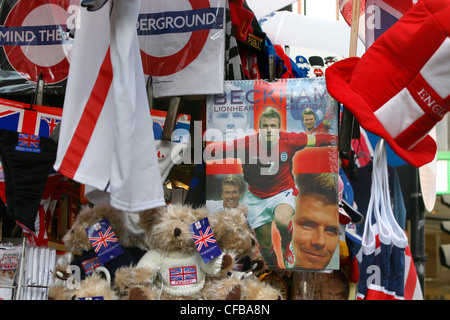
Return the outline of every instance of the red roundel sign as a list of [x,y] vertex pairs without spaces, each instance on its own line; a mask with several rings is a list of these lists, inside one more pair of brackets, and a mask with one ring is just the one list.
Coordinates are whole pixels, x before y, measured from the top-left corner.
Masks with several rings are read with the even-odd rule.
[[73,40],[69,38],[66,32],[66,27],[69,14],[69,5],[70,1],[60,0],[19,0],[12,8],[7,17],[3,26],[0,26],[0,43],[4,48],[5,53],[10,64],[21,76],[28,80],[36,82],[40,73],[42,72],[45,83],[50,84],[59,82],[67,78],[70,64],[69,57],[72,46]]
[[[192,31],[184,46],[180,49],[176,49],[177,51],[164,55],[158,56],[147,53],[141,44],[141,56],[143,64],[144,73],[151,76],[165,76],[170,75],[182,70],[194,61],[198,56],[207,42],[210,29],[200,29]],[[193,10],[197,10],[210,8],[209,0],[189,0],[189,3]],[[175,16],[171,21],[172,26],[177,24],[177,19]]]

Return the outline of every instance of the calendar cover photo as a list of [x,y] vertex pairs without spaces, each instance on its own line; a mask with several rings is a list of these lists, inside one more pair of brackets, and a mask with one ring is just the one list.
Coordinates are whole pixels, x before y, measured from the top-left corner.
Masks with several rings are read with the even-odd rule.
[[206,165],[206,206],[211,215],[241,205],[247,206],[247,220],[258,241],[258,250],[262,255],[268,269],[329,270],[339,269],[338,148],[338,103],[328,95],[324,78],[302,79],[281,79],[275,82],[259,80],[225,81],[224,94],[207,96],[206,148],[204,154]]

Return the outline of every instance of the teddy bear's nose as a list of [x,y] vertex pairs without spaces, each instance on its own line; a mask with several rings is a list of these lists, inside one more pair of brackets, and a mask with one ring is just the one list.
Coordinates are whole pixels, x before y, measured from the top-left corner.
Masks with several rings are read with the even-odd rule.
[[252,246],[255,246],[256,242],[255,243],[255,239],[252,238],[251,241]]
[[181,229],[180,228],[176,228],[175,227],[174,232],[175,237],[178,237],[181,233]]

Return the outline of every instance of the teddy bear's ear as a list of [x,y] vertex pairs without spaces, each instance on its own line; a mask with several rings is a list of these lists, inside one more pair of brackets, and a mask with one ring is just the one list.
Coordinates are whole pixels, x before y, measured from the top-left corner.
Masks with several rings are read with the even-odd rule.
[[165,207],[157,207],[159,208],[154,208],[146,210],[139,212],[139,224],[143,229],[147,231],[150,230],[152,225],[157,218],[157,217],[161,215]]
[[200,208],[192,209],[191,207],[191,211],[194,216],[196,220],[197,221],[202,219],[206,217],[210,218],[208,212],[205,207],[198,207]]

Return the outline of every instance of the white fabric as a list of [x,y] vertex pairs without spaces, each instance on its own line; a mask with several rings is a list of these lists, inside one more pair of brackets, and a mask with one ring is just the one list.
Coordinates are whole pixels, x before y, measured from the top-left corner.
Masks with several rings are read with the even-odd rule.
[[[434,208],[436,201],[437,179],[437,154],[431,162],[424,165],[419,168],[419,173],[420,185],[422,197],[425,207],[428,212],[431,212]],[[430,136],[436,141],[437,139],[436,126],[430,132]]]
[[[154,249],[147,252],[140,260],[137,265],[137,268],[148,268],[152,270],[159,270],[163,284],[163,291],[169,294],[180,296],[182,296],[198,294],[203,287],[206,275],[211,276],[215,275],[220,271],[223,258],[223,254],[215,259],[207,263],[205,263],[198,252],[191,253],[175,252],[166,252]],[[172,268],[195,267],[196,273],[195,281],[193,280],[189,283],[172,283],[170,275],[170,270]],[[157,286],[161,287],[161,283],[157,283]]]
[[[389,187],[387,157],[386,149],[384,140],[380,139],[377,144],[373,162],[371,196],[368,207],[361,244],[361,249],[356,256],[360,264],[364,258],[364,255],[368,256],[374,253],[379,257],[378,268],[385,268],[386,258],[386,252],[382,253],[382,248],[377,244],[376,237],[378,235],[380,243],[387,245],[390,249],[383,250],[392,250],[393,246],[404,250],[405,266],[403,283],[405,290],[409,279],[410,265],[407,252],[409,251],[408,244],[408,239],[405,233],[395,219],[391,205]],[[383,286],[384,281],[393,281],[389,278],[396,275],[397,270],[393,269],[395,265],[391,263],[384,272],[388,271],[390,273],[385,275],[386,279],[381,279],[381,283],[374,283],[363,276],[367,273],[368,275],[372,266],[366,266],[368,270],[360,270],[360,281],[367,281],[366,285],[369,290],[381,292],[397,299],[403,300],[405,295],[409,296],[410,292],[405,293],[402,297],[399,292],[392,292],[388,290],[394,288]],[[364,299],[365,292],[357,292],[357,299]],[[389,252],[390,260],[402,258],[397,256],[391,256],[391,252]],[[378,260],[374,259],[374,263]],[[415,270],[410,271],[415,273]],[[384,260],[382,256],[385,256]]]
[[450,87],[448,84],[448,80],[450,77],[450,61],[449,57],[450,53],[450,39],[446,38],[442,44],[424,66],[421,71],[422,76],[426,81],[436,92],[443,99],[447,98],[450,94]]
[[[153,136],[152,124],[145,87],[145,82],[136,31],[136,23],[141,0],[111,0],[108,5],[95,12],[89,12],[80,7],[80,27],[76,32],[68,81],[56,161],[54,168],[75,181],[109,193],[111,205],[121,210],[133,212],[165,205],[163,191]],[[113,81],[86,150],[75,173],[62,166],[67,151],[76,131],[90,94],[97,95],[103,92],[92,92],[99,70],[109,46],[111,50],[111,61],[113,68]]]
[[275,11],[277,11],[297,1],[293,0],[276,0],[278,1],[270,0],[248,0],[246,1],[249,7],[253,12],[257,20],[258,20],[271,13]]
[[[334,21],[310,17],[287,11],[280,11],[266,17],[260,21],[261,27],[271,41],[275,45],[287,45],[300,48],[306,52],[326,54],[348,56],[350,48],[351,28],[343,21]],[[357,51],[357,56],[360,57],[365,53],[364,44],[358,40]]]
[[206,208],[209,213],[213,214],[222,210],[226,210],[225,209],[223,205],[223,200],[207,200],[206,203]]
[[377,118],[383,126],[384,128],[394,139],[403,132],[420,117],[425,113],[420,107],[409,92],[407,88],[405,88],[377,110],[374,113]]
[[248,208],[248,219],[252,229],[255,229],[261,226],[274,220],[274,211],[276,206],[283,203],[288,205],[295,209],[295,200],[296,198],[293,194],[293,190],[289,189],[282,192],[271,197],[263,199],[258,197],[254,195],[249,191],[247,191],[244,197],[244,203]]

